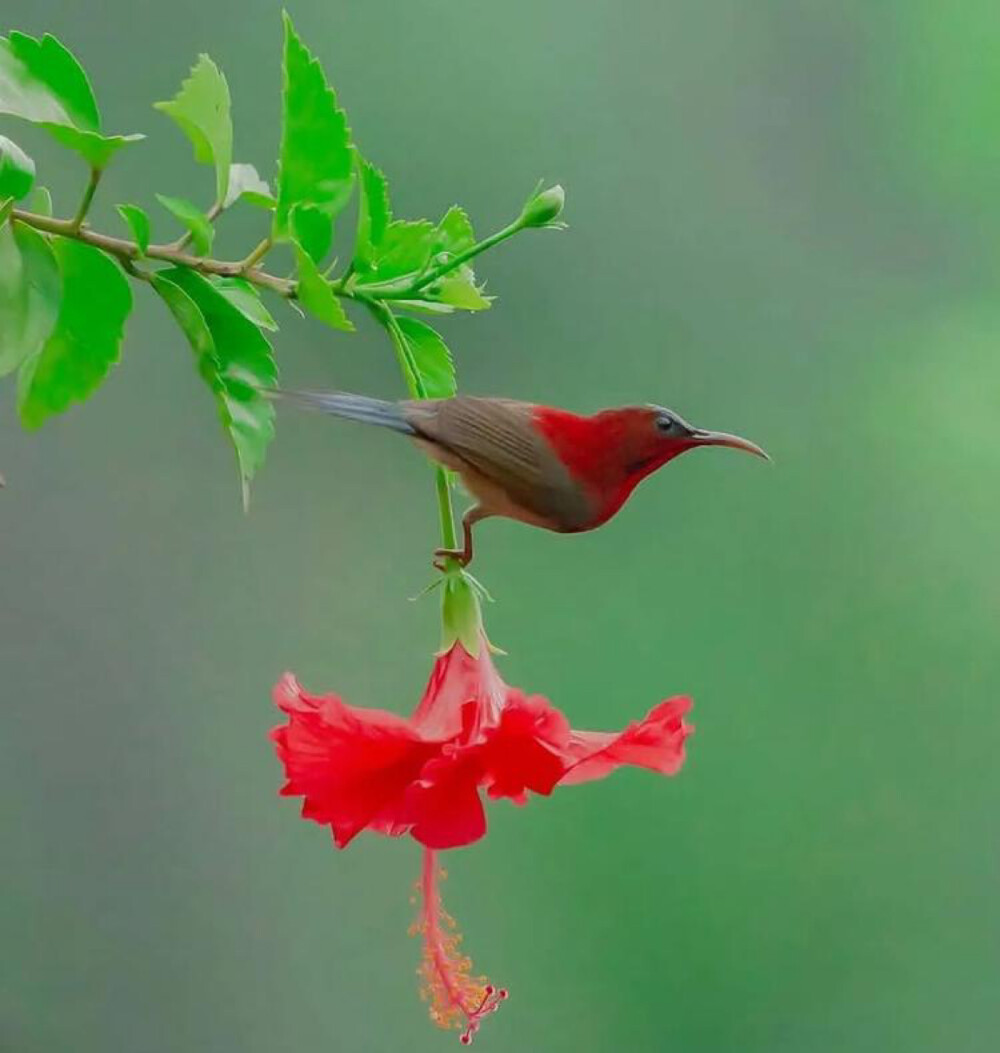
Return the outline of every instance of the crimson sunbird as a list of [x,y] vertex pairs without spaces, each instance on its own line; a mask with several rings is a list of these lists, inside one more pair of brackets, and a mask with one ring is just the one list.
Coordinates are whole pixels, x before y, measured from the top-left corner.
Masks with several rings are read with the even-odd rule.
[[438,559],[453,558],[463,567],[473,558],[472,527],[483,519],[499,515],[557,532],[574,533],[596,529],[614,516],[643,479],[685,451],[702,446],[725,446],[769,459],[761,447],[739,436],[697,428],[669,409],[654,405],[608,409],[586,416],[547,406],[499,398],[460,396],[443,399],[392,402],[343,392],[286,392],[274,390],[267,393],[340,417],[384,427],[409,437],[434,460],[457,473],[476,502],[463,516],[463,548],[435,550]]

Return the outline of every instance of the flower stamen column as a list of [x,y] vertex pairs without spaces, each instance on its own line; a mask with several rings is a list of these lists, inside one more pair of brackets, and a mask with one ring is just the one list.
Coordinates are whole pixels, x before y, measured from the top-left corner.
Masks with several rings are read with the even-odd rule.
[[425,848],[419,889],[421,900],[420,918],[411,928],[411,934],[420,934],[423,939],[423,959],[417,973],[422,979],[421,997],[428,1002],[431,1020],[443,1029],[466,1026],[459,1039],[466,1046],[471,1043],[484,1017],[496,1011],[508,996],[506,988],[498,989],[483,976],[473,976],[471,959],[462,953],[460,947],[462,939],[453,918],[442,908],[437,881],[446,874],[438,865],[435,850]]

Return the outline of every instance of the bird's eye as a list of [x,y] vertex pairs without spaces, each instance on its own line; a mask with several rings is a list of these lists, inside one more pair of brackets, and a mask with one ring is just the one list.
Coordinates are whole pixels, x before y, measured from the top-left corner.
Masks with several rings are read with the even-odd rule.
[[664,433],[672,432],[675,422],[670,416],[661,416],[656,418],[656,425],[658,430]]

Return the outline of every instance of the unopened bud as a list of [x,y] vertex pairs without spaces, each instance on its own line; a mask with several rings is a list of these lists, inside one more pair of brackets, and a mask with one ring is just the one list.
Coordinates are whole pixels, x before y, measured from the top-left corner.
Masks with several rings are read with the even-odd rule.
[[562,186],[557,184],[549,188],[535,194],[525,205],[520,218],[520,226],[538,228],[547,226],[553,223],[563,210],[565,199],[565,194]]

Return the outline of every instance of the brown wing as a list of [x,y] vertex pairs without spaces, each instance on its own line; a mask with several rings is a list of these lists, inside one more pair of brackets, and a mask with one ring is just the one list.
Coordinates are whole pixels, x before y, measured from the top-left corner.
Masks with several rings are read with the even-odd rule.
[[550,446],[538,432],[533,423],[534,405],[517,401],[459,396],[453,399],[403,403],[404,416],[422,438],[444,449],[502,491],[512,503],[553,529],[569,531],[580,530],[592,517],[590,501],[573,480]]

